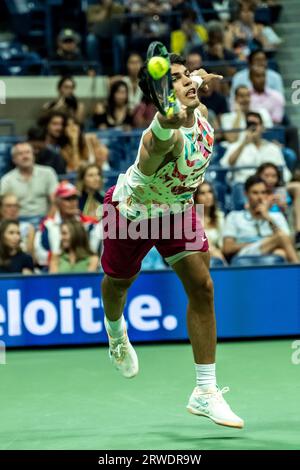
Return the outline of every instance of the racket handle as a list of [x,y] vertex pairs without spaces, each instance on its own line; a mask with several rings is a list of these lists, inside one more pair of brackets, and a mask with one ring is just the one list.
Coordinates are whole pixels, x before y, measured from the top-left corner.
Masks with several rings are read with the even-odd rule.
[[176,102],[174,106],[174,114],[178,114],[179,113],[181,109],[181,105],[178,99],[176,99]]

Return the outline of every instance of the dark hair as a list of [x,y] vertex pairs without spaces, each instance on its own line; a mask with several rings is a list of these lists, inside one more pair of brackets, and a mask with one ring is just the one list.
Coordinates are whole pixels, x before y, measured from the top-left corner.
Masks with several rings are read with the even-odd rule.
[[205,181],[199,185],[196,192],[195,197],[196,197],[199,195],[201,187],[204,185],[208,185],[213,195],[214,202],[213,203],[213,204],[209,210],[209,216],[211,220],[213,226],[217,224],[218,212],[218,203],[217,198],[213,185],[207,181]]
[[83,165],[79,167],[77,175],[77,187],[80,192],[84,191],[85,190],[84,185],[84,179],[86,174],[89,169],[93,168],[97,168],[98,171],[101,178],[102,178],[102,171],[100,167],[95,163],[88,163],[90,164]]
[[244,186],[246,194],[247,193],[248,193],[251,187],[257,184],[263,183],[266,187],[266,184],[264,180],[259,176],[256,174],[254,174],[247,178],[247,179]]
[[123,86],[124,87],[126,88],[127,92],[127,100],[126,104],[128,104],[128,88],[127,83],[121,80],[117,80],[119,81],[114,82],[111,87],[108,99],[107,109],[107,113],[113,117],[114,119],[115,117],[115,100],[114,96],[118,89]]
[[43,130],[41,127],[33,126],[35,127],[30,127],[27,132],[27,137],[28,141],[43,141],[44,139],[44,135]]
[[257,118],[258,120],[259,118],[260,123],[263,124],[263,120],[262,119],[261,114],[253,111],[249,111],[246,115],[246,121],[248,121],[248,118],[251,116],[253,116]]
[[[67,127],[69,119],[70,120],[72,120],[79,128],[78,147],[79,147],[80,155],[83,155],[85,151],[88,154],[87,146],[85,139],[84,132],[84,125],[77,120],[74,116],[68,116],[67,118],[66,125]],[[66,143],[70,144],[69,139],[65,134]],[[88,155],[85,156],[88,158]]]
[[53,118],[57,117],[61,117],[63,121],[63,130],[62,135],[58,140],[57,144],[61,146],[61,147],[65,146],[68,142],[69,141],[64,134],[65,134],[65,128],[67,123],[68,115],[65,113],[61,111],[57,110],[50,110],[42,115],[38,120],[37,125],[42,129],[43,135],[44,140],[47,134],[47,129],[50,122]]
[[90,256],[94,254],[91,250],[89,245],[89,241],[87,233],[82,223],[76,220],[71,219],[69,220],[65,220],[61,225],[61,229],[65,224],[68,228],[70,233],[70,250],[75,251],[76,261],[83,260]]
[[250,64],[252,64],[253,60],[253,58],[259,53],[263,53],[266,57],[266,54],[264,50],[260,48],[258,49],[252,50],[249,55],[248,58],[249,65]]
[[239,85],[235,90],[235,97],[237,97],[238,93],[240,90],[240,89],[247,88],[245,89],[249,90],[249,87],[246,85]]
[[267,162],[262,164],[257,168],[256,175],[262,178],[262,176],[261,176],[265,169],[269,168],[273,168],[275,171],[277,175],[277,184],[274,186],[278,187],[283,185],[283,180],[282,173],[278,167],[274,164],[270,162]]
[[[153,98],[152,98],[149,86],[149,77],[147,69],[148,60],[146,60],[142,66],[139,72],[138,79],[139,77],[139,86],[143,93],[147,98],[150,102],[153,102]],[[170,53],[172,54],[169,54],[169,58],[171,65],[176,64],[182,65],[186,66],[186,61],[184,57],[180,55],[174,53]]]
[[69,81],[68,80],[72,82],[74,88],[76,87],[76,83],[73,77],[71,76],[64,76],[60,78],[57,84],[57,89],[59,90],[61,88],[65,81]]
[[[6,231],[10,224],[11,225],[15,225],[19,227],[19,223],[15,220],[11,220],[7,219],[8,220],[2,220],[0,224],[0,266],[8,266],[10,263],[11,259],[10,250],[7,246],[4,241],[4,236]],[[21,252],[21,250],[20,245],[16,252]]]

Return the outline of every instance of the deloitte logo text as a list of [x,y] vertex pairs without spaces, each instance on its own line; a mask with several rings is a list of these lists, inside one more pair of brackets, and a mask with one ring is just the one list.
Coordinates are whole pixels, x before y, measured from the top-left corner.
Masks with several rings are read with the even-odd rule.
[[[60,335],[70,335],[79,333],[90,334],[97,334],[103,331],[103,312],[100,298],[93,295],[92,288],[83,288],[78,290],[78,295],[76,296],[72,287],[60,287],[59,292],[59,298],[54,302],[44,298],[36,298],[23,305],[22,298],[22,291],[18,289],[8,289],[6,293],[6,310],[0,303],[0,340],[3,336],[8,338],[17,337],[28,333],[35,336]],[[177,320],[175,316],[163,316],[160,302],[156,297],[149,295],[140,295],[133,298],[128,304],[128,318],[130,326],[142,332],[149,332],[163,329],[171,331],[177,329]]]

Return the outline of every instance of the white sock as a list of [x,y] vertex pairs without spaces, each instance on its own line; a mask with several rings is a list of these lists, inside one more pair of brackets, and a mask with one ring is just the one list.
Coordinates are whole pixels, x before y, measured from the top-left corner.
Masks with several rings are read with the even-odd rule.
[[118,320],[114,321],[109,320],[105,315],[105,321],[106,327],[111,337],[116,338],[121,337],[124,333],[124,329],[126,329],[126,325],[125,320],[123,314],[122,314],[120,318]]
[[216,388],[216,364],[214,363],[212,364],[195,364],[196,374],[196,382],[197,386],[204,390],[212,387]]

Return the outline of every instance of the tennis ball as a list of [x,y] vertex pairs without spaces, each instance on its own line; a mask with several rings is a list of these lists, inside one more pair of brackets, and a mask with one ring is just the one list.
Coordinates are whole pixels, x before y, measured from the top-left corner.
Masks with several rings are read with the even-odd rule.
[[157,80],[164,76],[167,72],[169,69],[169,64],[167,60],[165,58],[157,56],[153,56],[149,61],[147,67],[149,73],[153,79]]

